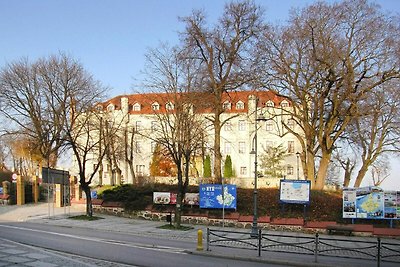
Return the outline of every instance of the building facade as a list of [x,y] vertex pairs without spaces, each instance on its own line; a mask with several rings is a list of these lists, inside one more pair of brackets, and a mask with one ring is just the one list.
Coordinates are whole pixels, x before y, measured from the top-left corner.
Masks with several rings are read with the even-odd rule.
[[[255,140],[257,140],[257,166],[259,175],[258,182],[258,187],[279,187],[279,179],[303,179],[302,167],[298,157],[302,149],[299,142],[287,129],[298,131],[297,126],[291,119],[290,112],[292,108],[289,100],[271,91],[239,91],[224,94],[222,104],[224,112],[220,117],[223,124],[221,131],[220,150],[224,161],[228,155],[231,157],[234,177],[227,179],[225,183],[232,183],[244,188],[250,188],[254,186],[255,152],[254,154]],[[167,183],[175,183],[175,177],[150,177],[150,166],[156,146],[155,139],[151,137],[159,123],[157,113],[173,109],[175,104],[166,97],[160,98],[160,94],[145,94],[120,95],[98,105],[103,112],[114,119],[124,129],[132,129],[136,134],[132,137],[133,167],[136,175],[152,181]],[[269,147],[278,147],[285,154],[279,163],[281,171],[272,176],[263,168],[265,157]],[[118,184],[120,180],[113,177],[114,173],[107,160],[103,160],[102,179],[95,178],[92,184]],[[132,183],[133,180],[128,163],[121,156],[117,163],[121,173],[123,183]],[[207,127],[205,150],[213,160],[212,148],[214,141],[214,127]],[[190,180],[190,184],[198,184],[204,181],[202,163],[199,163],[196,174]],[[201,116],[212,117],[213,113],[209,110],[200,110]],[[123,146],[117,146],[117,150],[122,150]],[[257,138],[254,137],[257,131]]]

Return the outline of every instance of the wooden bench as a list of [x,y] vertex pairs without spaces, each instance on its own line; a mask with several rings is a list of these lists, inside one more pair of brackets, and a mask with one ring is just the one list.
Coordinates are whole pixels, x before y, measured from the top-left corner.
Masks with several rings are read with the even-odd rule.
[[328,234],[339,233],[344,234],[351,235],[354,229],[353,226],[347,225],[328,225],[326,228],[328,232]]

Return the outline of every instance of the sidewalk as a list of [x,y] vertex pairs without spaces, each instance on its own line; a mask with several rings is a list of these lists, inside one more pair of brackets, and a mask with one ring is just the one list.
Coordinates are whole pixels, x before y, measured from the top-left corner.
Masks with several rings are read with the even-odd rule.
[[[68,219],[69,216],[84,214],[86,205],[76,204],[69,208],[49,208],[48,204],[31,205],[22,206],[0,206],[0,225],[2,221],[20,221],[80,228],[88,228],[107,231],[114,231],[128,233],[141,236],[150,236],[168,237],[168,239],[181,240],[193,242],[193,248],[188,251],[189,253],[210,256],[234,259],[242,259],[248,261],[252,261],[290,266],[360,266],[364,267],[371,266],[376,266],[376,262],[365,260],[356,260],[354,264],[349,264],[348,259],[343,258],[319,257],[319,263],[314,263],[314,257],[310,255],[264,252],[264,250],[259,258],[256,250],[238,249],[219,247],[211,247],[211,251],[206,251],[206,240],[207,226],[203,225],[193,225],[194,229],[187,231],[177,231],[161,229],[157,227],[166,224],[166,222],[124,218],[100,214],[98,216],[105,219],[93,221],[81,221]],[[22,266],[41,266],[45,267],[68,266],[91,266],[82,261],[70,263],[71,265],[65,265],[65,257],[60,257],[58,263],[50,263],[38,258],[34,264],[25,264]],[[25,255],[33,252],[20,253],[15,256],[15,249],[10,251],[8,246],[3,246],[0,242],[0,255],[9,252],[8,259],[26,259],[30,257]],[[203,251],[197,251],[197,235],[200,228],[203,232]],[[396,266],[396,264],[383,263],[382,266]],[[225,227],[224,230],[239,230]],[[1,256],[0,266],[9,266],[1,264],[1,262],[4,258]],[[292,233],[294,235],[301,235],[301,233]],[[213,229],[223,229],[218,227],[213,227]],[[111,266],[103,263],[102,266]],[[114,264],[113,266],[124,266]],[[244,228],[239,231],[246,231]],[[44,253],[42,257],[48,255]]]

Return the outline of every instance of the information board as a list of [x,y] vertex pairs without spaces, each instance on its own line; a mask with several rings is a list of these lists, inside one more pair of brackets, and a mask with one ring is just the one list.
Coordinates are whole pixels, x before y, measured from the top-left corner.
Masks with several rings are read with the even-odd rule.
[[284,180],[280,180],[280,202],[282,203],[303,204],[307,204],[307,206],[310,202],[310,181],[306,180],[290,180],[282,179]]
[[218,209],[222,208],[231,209],[237,209],[237,194],[236,185],[232,185],[228,184],[222,186],[221,184],[200,184],[199,189],[200,204],[200,208],[207,208]]
[[378,187],[369,186],[371,187],[351,188],[343,188],[343,218],[351,218],[374,219],[400,219],[400,191],[385,191]]

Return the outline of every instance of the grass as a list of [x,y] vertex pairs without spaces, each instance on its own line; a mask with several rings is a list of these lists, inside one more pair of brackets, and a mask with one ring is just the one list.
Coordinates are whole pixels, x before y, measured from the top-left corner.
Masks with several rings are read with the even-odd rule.
[[103,218],[95,216],[89,217],[91,216],[83,215],[79,215],[75,216],[72,216],[68,218],[71,219],[75,220],[88,221],[94,221],[98,220],[103,219]]
[[194,229],[193,227],[189,226],[184,226],[182,225],[178,228],[174,226],[176,225],[167,224],[165,225],[163,225],[158,227],[156,227],[160,229],[173,230],[186,231]]

